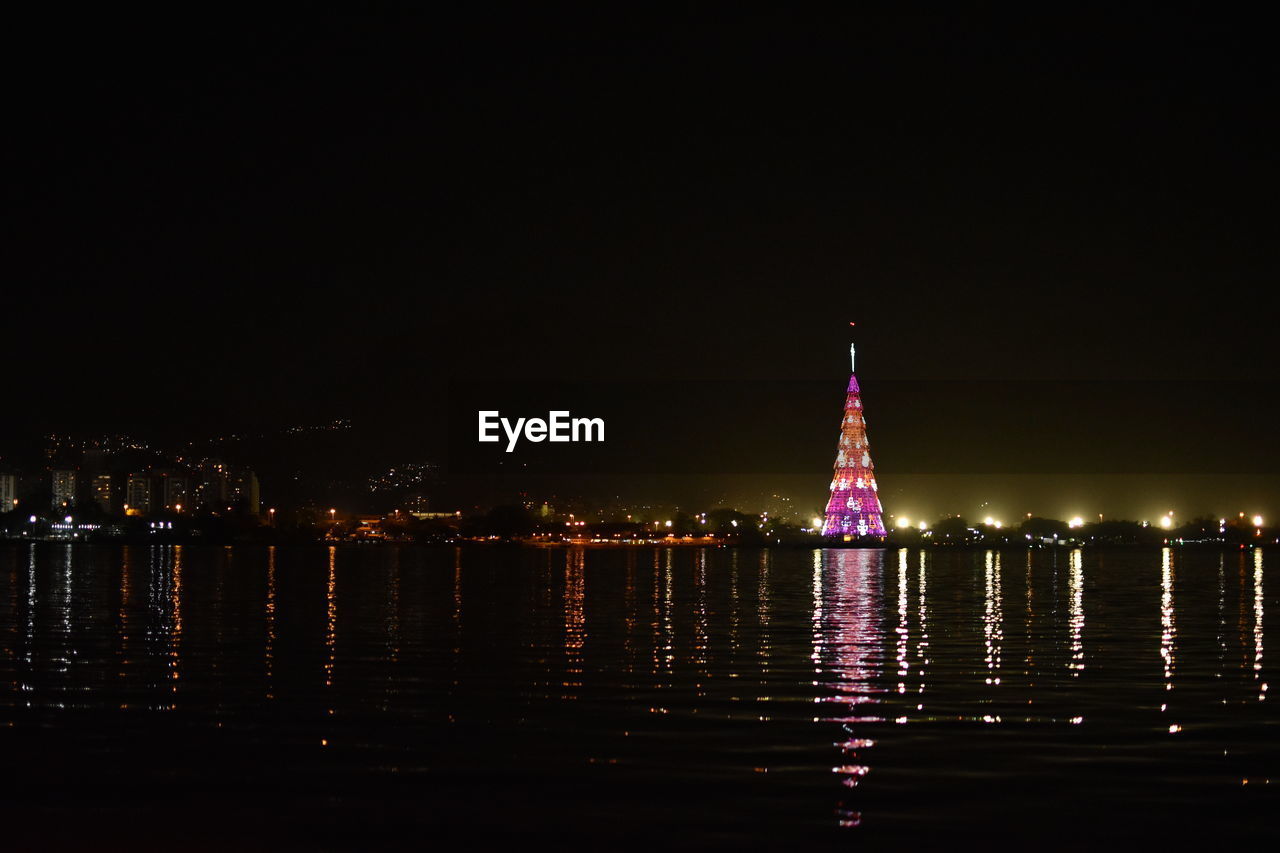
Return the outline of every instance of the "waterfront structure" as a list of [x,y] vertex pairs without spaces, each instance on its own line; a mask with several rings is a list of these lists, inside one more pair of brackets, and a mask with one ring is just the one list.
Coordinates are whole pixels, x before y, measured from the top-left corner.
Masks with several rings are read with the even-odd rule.
[[260,495],[258,478],[252,470],[246,469],[235,470],[228,482],[228,496],[230,501],[240,505],[243,510],[252,515],[257,515],[260,511]]
[[111,513],[113,509],[113,498],[112,479],[111,474],[97,474],[92,480],[92,496],[94,501],[104,513]]
[[126,514],[131,515],[145,515],[151,511],[152,496],[151,477],[149,473],[143,472],[130,474],[127,479],[126,490]]
[[17,491],[17,479],[14,474],[6,473],[0,473],[0,513],[7,512],[14,509],[18,502]]
[[214,459],[203,462],[200,467],[200,482],[196,489],[196,504],[205,508],[218,508],[226,503],[228,496],[228,474],[226,466],[219,460]]
[[199,484],[194,488],[193,503],[205,509],[221,512],[235,506],[255,516],[260,510],[259,482],[253,470],[231,467],[216,459],[204,460],[199,467]]
[[822,528],[823,536],[849,541],[857,539],[880,539],[886,536],[873,465],[870,455],[859,385],[856,376],[855,348],[851,343],[851,375],[849,380],[830,493]]
[[51,475],[52,483],[52,507],[56,509],[73,505],[76,499],[76,472],[72,470],[54,470]]
[[163,490],[163,505],[166,510],[180,511],[185,506],[189,507],[190,503],[188,478],[179,472],[169,471],[159,472]]

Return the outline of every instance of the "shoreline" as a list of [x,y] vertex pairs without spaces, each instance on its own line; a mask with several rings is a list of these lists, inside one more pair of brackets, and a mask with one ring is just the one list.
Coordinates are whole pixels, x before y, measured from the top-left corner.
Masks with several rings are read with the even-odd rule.
[[297,548],[320,547],[399,547],[531,550],[569,549],[614,550],[668,548],[693,549],[699,548],[769,550],[906,550],[936,552],[955,551],[1069,551],[1078,550],[1137,551],[1158,551],[1167,548],[1228,553],[1280,548],[1277,542],[1241,543],[1196,542],[1035,544],[997,543],[932,544],[909,543],[739,542],[693,540],[660,540],[617,542],[582,541],[544,542],[455,540],[451,541],[421,542],[395,540],[303,541],[219,541],[198,538],[144,539],[76,539],[0,538],[0,547],[27,544],[52,545],[152,547],[159,546]]

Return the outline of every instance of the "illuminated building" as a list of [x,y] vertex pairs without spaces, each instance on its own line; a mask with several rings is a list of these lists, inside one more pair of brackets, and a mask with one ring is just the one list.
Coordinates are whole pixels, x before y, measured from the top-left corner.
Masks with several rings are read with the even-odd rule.
[[152,495],[151,478],[148,473],[133,473],[128,476],[126,487],[126,512],[130,515],[141,515],[149,513],[151,509]]
[[163,504],[166,509],[178,511],[184,506],[189,507],[191,500],[189,479],[184,475],[176,472],[167,471],[160,473],[163,491]]
[[217,460],[208,460],[200,466],[201,481],[196,490],[196,503],[203,507],[217,507],[226,503],[228,496],[228,479],[227,470],[223,463]]
[[236,506],[251,514],[257,515],[260,509],[259,482],[253,470],[233,468],[216,459],[210,459],[200,465],[200,481],[191,497],[194,504],[217,511],[224,511]]
[[113,508],[112,501],[113,496],[112,483],[112,478],[110,474],[97,474],[92,481],[92,494],[94,502],[106,513],[111,513]]
[[52,506],[56,508],[73,505],[76,497],[76,474],[74,470],[53,470],[52,475]]
[[[831,495],[826,508],[822,532],[824,536],[849,540],[860,538],[884,538],[886,534],[882,519],[882,510],[867,438],[859,386],[855,372],[850,375],[833,477],[830,487]],[[854,348],[851,343],[851,368],[854,367]]]
[[17,503],[17,479],[15,475],[7,473],[0,473],[0,513],[11,511]]
[[234,472],[228,482],[228,498],[231,502],[240,504],[243,509],[250,514],[257,515],[260,510],[259,482],[254,471],[247,469],[241,469]]

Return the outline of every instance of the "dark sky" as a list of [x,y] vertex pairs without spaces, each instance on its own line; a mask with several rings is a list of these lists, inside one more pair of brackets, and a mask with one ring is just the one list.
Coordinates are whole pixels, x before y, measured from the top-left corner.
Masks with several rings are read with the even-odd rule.
[[[391,453],[413,459],[439,456],[448,380],[831,381],[829,422],[815,451],[808,426],[769,432],[768,463],[738,470],[800,472],[834,452],[850,319],[856,319],[873,441],[889,444],[880,474],[1064,473],[1073,432],[1049,425],[1087,417],[1088,470],[1126,475],[1181,470],[1225,476],[1213,506],[1230,496],[1233,475],[1276,475],[1274,326],[1276,156],[1273,46],[1261,21],[1148,6],[1117,14],[1008,13],[980,5],[962,13],[873,16],[806,8],[763,11],[700,2],[627,12],[540,4],[446,12],[432,7],[389,13],[206,7],[54,13],[12,20],[5,49],[12,225],[2,324],[21,404],[5,415],[4,433],[109,429],[174,435],[350,416]],[[725,412],[710,394],[682,421],[691,435],[725,434]],[[955,387],[984,381],[980,406]],[[1256,469],[1241,461],[1240,445],[1257,449]],[[911,427],[876,435],[882,420]],[[1197,410],[1206,388],[1215,411]],[[814,473],[821,494],[829,461]]]

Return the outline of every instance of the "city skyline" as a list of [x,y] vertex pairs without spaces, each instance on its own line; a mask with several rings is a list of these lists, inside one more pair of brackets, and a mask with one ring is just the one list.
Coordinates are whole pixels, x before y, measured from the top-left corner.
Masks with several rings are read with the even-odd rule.
[[[300,503],[261,501],[256,472],[207,457],[187,464],[163,460],[163,453],[147,445],[162,461],[141,468],[96,449],[84,451],[77,463],[52,463],[24,472],[0,471],[1,514],[59,519],[66,513],[93,521],[134,517],[144,518],[233,514],[271,526],[280,510],[290,517],[299,510],[314,513],[318,521],[354,518],[387,519],[402,513],[419,517],[475,518],[504,505],[520,505],[553,524],[577,517],[579,524],[606,525],[632,521],[672,525],[671,518],[705,517],[708,511],[739,512],[802,530],[813,510],[784,494],[776,493],[746,503],[721,498],[692,503],[663,499],[649,501],[589,500],[578,495],[532,490],[499,490],[489,501],[442,512],[447,502],[446,474],[435,464],[401,463],[364,480],[357,491],[347,491],[339,501],[319,500],[316,494]],[[824,514],[812,518],[812,530],[844,541],[881,539],[885,532],[908,528],[925,533],[953,519],[968,518],[973,528],[989,528],[988,537],[1003,527],[1020,528],[1025,520],[1046,521],[1078,528],[1106,523],[1135,525],[1165,532],[1241,525],[1262,530],[1272,515],[1262,503],[1246,499],[1236,503],[1246,509],[1188,511],[1180,507],[1133,515],[1091,511],[1089,499],[1062,498],[1057,512],[1036,508],[1012,512],[1011,504],[985,500],[939,513],[912,509],[905,502],[886,513],[880,507],[863,424],[860,418],[861,404],[852,375],[836,462],[836,479],[830,483],[831,497]],[[860,505],[869,500],[875,504],[866,515]],[[852,509],[855,495],[861,508]],[[19,524],[18,535],[29,533]]]
[[[795,473],[766,460],[760,473],[732,470],[732,462],[707,464],[705,473],[677,473],[690,457],[690,448],[675,448],[668,461],[662,451],[651,455],[650,470],[619,487],[617,477],[633,470],[617,456],[604,458],[618,472],[578,472],[571,462],[563,472],[534,469],[493,481],[466,467],[452,472],[446,462],[406,461],[397,455],[361,458],[358,448],[369,442],[367,432],[347,418],[259,433],[178,441],[169,446],[127,434],[76,436],[62,433],[45,436],[44,446],[17,457],[0,449],[0,474],[18,475],[12,487],[15,498],[22,482],[28,492],[37,484],[56,492],[49,478],[61,468],[80,471],[79,486],[87,489],[107,458],[119,482],[111,484],[116,507],[128,487],[125,476],[143,471],[185,470],[193,490],[199,486],[199,466],[227,451],[227,461],[259,471],[266,466],[277,506],[338,503],[353,513],[394,506],[408,495],[431,493],[441,503],[461,507],[509,502],[515,495],[531,491],[588,506],[655,504],[703,509],[724,505],[777,512],[787,507],[798,519],[821,509],[826,500],[820,488],[820,442],[809,437],[812,470]],[[878,451],[894,463],[883,483],[886,519],[899,516],[933,519],[954,515],[981,517],[991,511],[1006,519],[1032,515],[1066,518],[1077,516],[1154,520],[1172,510],[1182,519],[1239,513],[1276,515],[1278,480],[1267,471],[1096,471],[1071,473],[1052,465],[1038,473],[968,470],[963,458],[954,470],[939,473],[900,468],[904,444],[896,429],[902,420],[888,413],[877,422],[889,424]],[[821,383],[827,390],[825,406],[813,408],[829,426],[831,383]],[[777,440],[772,447],[755,445],[764,452],[790,451]],[[990,448],[971,467],[993,460]],[[1240,441],[1238,447],[1252,454],[1250,441]],[[326,443],[315,447],[304,444],[317,438]]]

